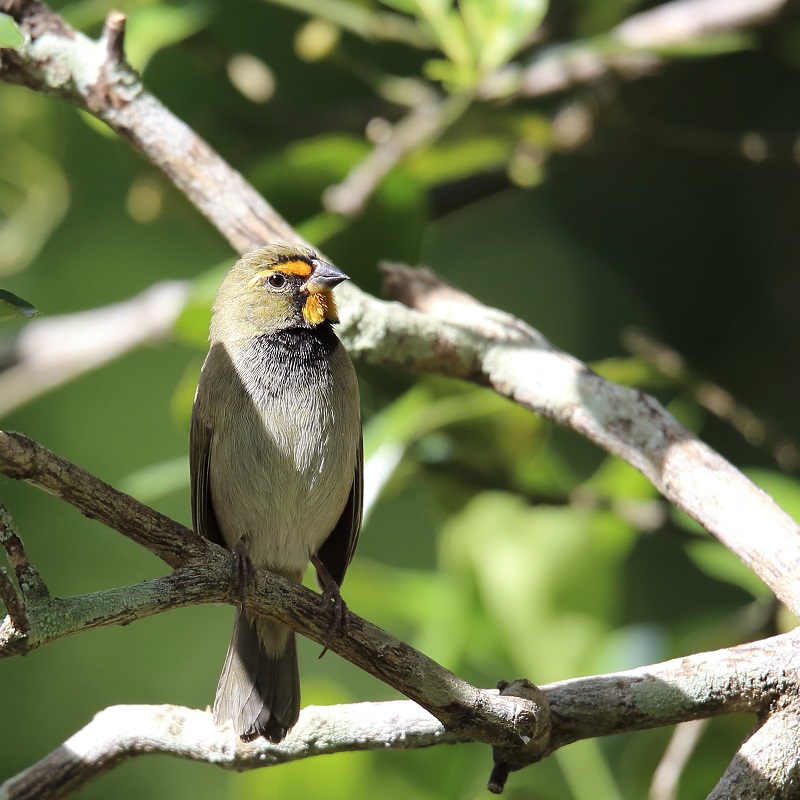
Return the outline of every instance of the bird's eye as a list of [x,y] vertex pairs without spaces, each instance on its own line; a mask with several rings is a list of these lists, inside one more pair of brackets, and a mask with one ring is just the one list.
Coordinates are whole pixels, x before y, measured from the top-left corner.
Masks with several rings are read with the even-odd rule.
[[269,285],[274,288],[282,288],[286,282],[286,278],[283,274],[279,273],[274,273],[269,276],[268,281]]

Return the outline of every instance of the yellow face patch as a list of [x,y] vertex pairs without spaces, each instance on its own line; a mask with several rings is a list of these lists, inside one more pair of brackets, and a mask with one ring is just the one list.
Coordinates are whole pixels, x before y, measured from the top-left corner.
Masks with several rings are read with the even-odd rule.
[[309,296],[304,305],[303,310],[303,317],[310,325],[319,325],[326,319],[334,322],[338,322],[338,315],[333,297],[331,291],[324,291]]
[[297,275],[305,279],[309,278],[313,267],[304,261],[297,260],[282,263],[268,269],[256,273],[249,281],[250,285],[253,286],[266,281],[270,276],[276,272],[280,272],[289,275]]
[[306,262],[301,260],[294,260],[281,263],[275,266],[272,271],[282,272],[288,274],[298,275],[304,278],[310,277],[312,270],[312,266]]

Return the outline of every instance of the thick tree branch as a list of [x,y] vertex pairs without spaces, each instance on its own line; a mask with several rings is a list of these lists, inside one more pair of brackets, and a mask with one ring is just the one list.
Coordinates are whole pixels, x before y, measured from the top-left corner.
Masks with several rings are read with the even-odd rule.
[[[99,713],[88,725],[36,764],[0,786],[10,800],[62,797],[124,760],[149,753],[161,753],[215,764],[223,768],[242,771],[335,752],[415,748],[471,741],[464,733],[448,730],[416,704],[406,701],[305,708],[296,727],[284,742],[276,746],[264,741],[243,744],[229,729],[219,729],[212,725],[211,713],[172,706],[114,706]],[[634,670],[541,686],[552,710],[549,752],[580,739],[649,728],[729,713],[760,712],[787,691],[796,691],[800,659],[796,632],[751,645],[700,654]],[[758,795],[724,794],[719,797],[749,797]]]
[[744,743],[712,793],[708,796],[708,800],[790,800],[797,797],[800,783],[800,703],[795,690],[795,698],[785,706],[774,712],[751,735]]
[[[98,592],[75,598],[55,598],[45,594],[25,604],[31,631],[16,630],[10,618],[0,630],[0,655],[18,655],[60,637],[109,624],[122,624],[172,608],[203,602],[239,603],[238,591],[231,584],[230,556],[226,551],[201,539],[189,530],[145,506],[21,435],[0,432],[0,472],[11,477],[26,480],[67,500],[89,516],[128,536],[177,568],[171,575],[134,586]],[[499,697],[465,683],[422,653],[351,613],[346,637],[340,631],[329,644],[330,649],[419,703],[451,730],[460,731],[477,741],[513,747],[534,741],[542,713],[535,705],[509,697]],[[296,583],[262,570],[256,581],[248,582],[247,608],[287,625],[320,644],[327,644],[330,630],[329,606],[320,607],[319,596]]]
[[210,545],[185,527],[108,485],[74,464],[53,453],[22,434],[0,431],[0,472],[14,479],[26,481],[71,504],[86,516],[120,532],[148,549],[171,566],[180,566],[208,554]]
[[407,701],[389,702],[303,708],[299,721],[289,737],[278,747],[262,739],[249,744],[242,742],[231,730],[215,728],[209,712],[173,706],[114,706],[99,712],[91,722],[40,761],[0,786],[0,795],[9,800],[38,800],[64,797],[80,788],[93,778],[133,757],[154,753],[211,763],[226,769],[242,771],[280,764],[317,755],[364,750],[408,749],[461,742],[469,740],[444,729],[439,722],[415,704]]

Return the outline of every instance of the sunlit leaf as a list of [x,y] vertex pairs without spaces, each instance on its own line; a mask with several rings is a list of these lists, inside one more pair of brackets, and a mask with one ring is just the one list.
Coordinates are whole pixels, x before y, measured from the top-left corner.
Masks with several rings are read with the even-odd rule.
[[194,281],[190,295],[182,312],[175,323],[175,333],[182,340],[203,349],[207,348],[209,326],[211,315],[211,309],[218,289],[225,275],[231,266],[231,262],[223,262],[199,276]]
[[176,386],[170,399],[170,409],[172,418],[181,429],[188,430],[190,422],[195,393],[200,375],[203,359],[197,358],[188,363]]
[[[519,498],[507,494],[483,492],[449,523],[442,538],[442,566],[465,577],[473,574],[484,607],[516,669],[524,669],[546,682],[560,672],[574,673],[590,664],[591,654],[604,634],[607,610],[619,601],[615,566],[625,558],[633,541],[631,528],[610,514],[578,512],[568,508],[531,508]],[[541,648],[540,641],[548,641],[552,647]]]
[[25,319],[31,319],[39,313],[37,309],[27,301],[6,290],[0,289],[0,321],[7,321]]
[[498,3],[491,0],[468,0],[459,4],[471,37],[479,69],[484,74],[505,64],[520,48],[541,22],[547,9],[547,2],[543,0],[502,0]]
[[[21,136],[8,135],[4,129],[0,134],[0,218],[0,276],[12,274],[25,268],[35,258],[65,215],[69,202],[69,187],[61,164],[44,150],[33,146]],[[10,111],[10,101],[0,105],[0,118]]]
[[686,546],[686,551],[699,568],[709,575],[720,580],[742,588],[749,592],[756,598],[767,598],[771,596],[771,592],[761,580],[733,553],[715,540],[690,542]]
[[17,48],[24,42],[24,38],[13,19],[8,14],[0,13],[0,48]]
[[654,49],[654,51],[662,55],[678,58],[701,58],[718,56],[722,54],[733,53],[754,48],[757,42],[755,37],[745,32],[731,32],[707,36],[686,42]]
[[409,159],[408,166],[410,172],[428,185],[434,185],[503,166],[509,160],[513,147],[512,138],[499,135],[484,136],[475,135],[456,141],[449,141],[439,144],[434,144],[415,154]]
[[407,450],[414,443],[440,429],[459,421],[473,419],[494,413],[498,410],[497,398],[488,393],[472,392],[466,395],[447,396],[438,399],[424,383],[408,391],[371,419],[364,429],[365,482],[364,495],[365,516],[393,474]]
[[381,0],[382,3],[387,6],[394,9],[417,17],[420,13],[418,0]]
[[159,5],[151,5],[137,8],[130,13],[127,26],[126,43],[126,55],[131,64],[138,70],[142,70],[155,53],[164,48],[177,43],[202,30],[209,22],[212,12],[211,6],[204,2],[196,2],[181,6]]
[[152,504],[167,495],[187,488],[189,484],[189,472],[188,461],[186,457],[181,457],[175,459],[154,464],[130,474],[121,481],[119,486],[120,490],[145,503]]

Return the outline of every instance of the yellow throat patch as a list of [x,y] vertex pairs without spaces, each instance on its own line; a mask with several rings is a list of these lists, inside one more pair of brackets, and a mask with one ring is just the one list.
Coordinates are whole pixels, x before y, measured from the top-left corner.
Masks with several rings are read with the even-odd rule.
[[325,319],[334,322],[338,322],[339,320],[332,292],[328,291],[325,291],[309,295],[303,307],[303,317],[310,325],[320,325]]

